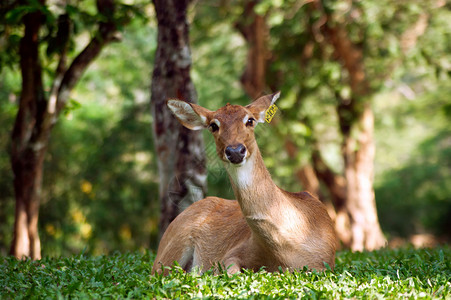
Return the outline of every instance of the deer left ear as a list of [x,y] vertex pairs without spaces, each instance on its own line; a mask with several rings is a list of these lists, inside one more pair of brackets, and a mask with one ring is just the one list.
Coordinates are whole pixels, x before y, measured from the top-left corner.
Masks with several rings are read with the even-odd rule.
[[180,100],[171,99],[166,102],[168,107],[176,117],[181,124],[187,128],[193,130],[197,130],[202,129],[207,127],[207,123],[208,115],[212,112],[198,105]]
[[263,96],[255,100],[250,104],[245,107],[250,110],[256,119],[258,123],[264,123],[265,121],[265,114],[267,109],[276,102],[276,101],[280,96],[280,91],[275,93]]

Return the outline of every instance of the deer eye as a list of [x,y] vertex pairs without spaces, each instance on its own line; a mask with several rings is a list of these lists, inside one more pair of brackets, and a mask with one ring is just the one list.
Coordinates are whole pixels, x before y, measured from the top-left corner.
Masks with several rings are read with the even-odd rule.
[[213,123],[210,124],[208,128],[211,132],[217,132],[215,131],[219,130],[219,128],[217,124],[213,122]]
[[253,118],[249,118],[246,123],[246,126],[250,126],[250,127],[254,126],[255,123],[253,123],[257,121]]

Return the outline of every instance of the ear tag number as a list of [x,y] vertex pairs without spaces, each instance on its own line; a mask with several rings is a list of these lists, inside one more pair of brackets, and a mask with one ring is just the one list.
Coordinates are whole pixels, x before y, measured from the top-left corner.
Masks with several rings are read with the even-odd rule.
[[278,107],[274,104],[273,104],[266,110],[265,117],[265,121],[269,124],[276,113],[278,109]]

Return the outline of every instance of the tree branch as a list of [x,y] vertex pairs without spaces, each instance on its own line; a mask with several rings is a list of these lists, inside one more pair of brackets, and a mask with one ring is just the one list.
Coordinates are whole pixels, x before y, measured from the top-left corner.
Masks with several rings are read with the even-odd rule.
[[67,69],[66,63],[67,55],[68,48],[71,35],[71,21],[68,14],[64,14],[59,17],[58,23],[58,27],[57,40],[61,42],[56,45],[56,48],[60,51],[59,57],[59,61],[57,67],[55,71],[55,77],[51,89],[49,97],[49,101],[47,111],[48,114],[53,115],[56,111],[56,105],[58,96],[58,92],[65,73]]
[[56,108],[56,113],[53,122],[55,122],[57,116],[65,106],[68,100],[70,92],[78,81],[79,81],[84,72],[92,61],[97,57],[105,45],[117,39],[117,26],[113,18],[114,12],[114,0],[97,0],[97,5],[99,9],[99,13],[108,21],[99,23],[98,29],[91,40],[81,53],[75,58],[65,73],[58,90]]

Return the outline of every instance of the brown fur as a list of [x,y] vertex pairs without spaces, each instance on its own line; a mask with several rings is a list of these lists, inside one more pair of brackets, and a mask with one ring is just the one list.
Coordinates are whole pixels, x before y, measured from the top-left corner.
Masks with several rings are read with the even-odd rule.
[[[243,268],[258,270],[262,267],[269,271],[276,271],[280,267],[291,270],[297,269],[307,266],[311,269],[323,270],[326,262],[333,269],[335,261],[336,235],[331,220],[323,204],[307,192],[299,193],[292,193],[282,190],[274,184],[264,164],[254,136],[255,125],[251,126],[246,122],[250,117],[262,123],[262,117],[267,108],[277,99],[278,93],[259,98],[248,106],[227,105],[213,112],[194,104],[189,104],[174,100],[169,101],[168,105],[182,124],[190,129],[208,128],[213,121],[219,123],[219,130],[213,132],[219,157],[224,161],[237,200],[227,200],[215,197],[208,197],[190,206],[171,223],[162,238],[152,272],[161,271],[163,266],[171,266],[175,260],[186,270],[190,271],[196,267],[203,271],[207,270],[219,263],[228,268],[229,273],[239,272]],[[226,146],[236,147],[239,143],[247,147],[244,161],[239,164],[231,164],[224,153]]]

